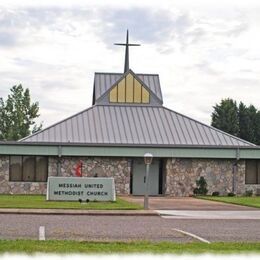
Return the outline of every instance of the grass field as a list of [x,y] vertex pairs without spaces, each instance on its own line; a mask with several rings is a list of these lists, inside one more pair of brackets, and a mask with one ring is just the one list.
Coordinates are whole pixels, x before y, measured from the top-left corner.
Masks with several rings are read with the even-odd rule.
[[42,195],[0,195],[0,208],[22,208],[49,209],[83,209],[106,210],[129,210],[142,209],[142,206],[138,205],[134,203],[131,203],[119,198],[117,198],[116,202],[92,202],[86,203],[72,202],[68,202],[58,201],[60,202],[52,201],[46,201],[46,196]]
[[22,240],[0,240],[0,253],[12,252],[13,253],[25,253],[30,254],[38,252],[45,253],[59,253],[63,254],[74,253],[100,254],[125,253],[145,253],[168,254],[170,253],[175,254],[195,254],[210,253],[215,254],[248,253],[260,253],[260,243],[232,243],[222,242],[209,244],[201,243],[185,243],[185,244],[169,242],[161,242],[157,243],[141,241],[131,242],[90,242],[68,241],[48,240],[50,241]]
[[260,208],[260,196],[256,197],[248,197],[242,196],[244,197],[238,197],[218,196],[201,196],[197,197],[200,198],[210,200],[223,202],[235,204],[247,206]]

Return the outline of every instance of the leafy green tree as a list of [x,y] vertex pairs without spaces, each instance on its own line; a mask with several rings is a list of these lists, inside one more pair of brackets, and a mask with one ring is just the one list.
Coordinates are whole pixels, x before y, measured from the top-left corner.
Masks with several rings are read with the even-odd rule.
[[32,133],[32,130],[36,132],[41,129],[42,125],[37,126],[34,120],[39,117],[39,106],[38,102],[32,103],[31,100],[29,89],[27,88],[24,90],[21,84],[12,87],[10,91],[11,91],[6,101],[3,100],[3,98],[0,98],[0,140],[18,140]]
[[214,110],[211,116],[212,120],[211,124],[212,126],[222,130],[230,134],[237,136],[239,135],[239,127],[238,110],[237,106],[236,101],[235,101],[231,99],[223,99],[219,105],[217,103],[214,107],[213,106]]

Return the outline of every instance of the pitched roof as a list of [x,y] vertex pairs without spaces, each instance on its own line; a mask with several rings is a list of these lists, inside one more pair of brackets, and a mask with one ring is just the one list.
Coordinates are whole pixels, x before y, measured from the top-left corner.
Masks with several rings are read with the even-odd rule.
[[[93,104],[97,103],[95,101],[97,100],[115,84],[124,74],[122,73],[95,73],[94,83],[93,100]],[[136,74],[140,80],[144,82],[144,83],[158,98],[161,102],[163,101],[160,83],[158,74]]]
[[178,146],[180,145],[191,146],[255,146],[253,144],[206,125],[162,106],[143,106],[133,105],[129,106],[117,105],[96,105],[79,113],[21,140],[23,142],[72,143],[95,145],[133,145],[140,146],[144,145],[155,146]]

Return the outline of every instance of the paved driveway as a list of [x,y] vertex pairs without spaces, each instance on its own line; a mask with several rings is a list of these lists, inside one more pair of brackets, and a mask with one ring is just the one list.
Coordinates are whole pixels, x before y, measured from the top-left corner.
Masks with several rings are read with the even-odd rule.
[[[219,210],[230,211],[251,211],[260,210],[256,208],[243,206],[212,201],[194,198],[192,197],[149,197],[149,209],[160,210],[195,210],[206,211],[210,210],[215,211]],[[123,199],[143,205],[143,200],[144,200],[143,196],[126,196],[128,197],[123,197]]]

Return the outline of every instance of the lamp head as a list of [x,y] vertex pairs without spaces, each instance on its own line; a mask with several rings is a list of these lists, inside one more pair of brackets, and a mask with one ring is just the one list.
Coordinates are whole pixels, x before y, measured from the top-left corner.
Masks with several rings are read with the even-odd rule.
[[144,156],[144,161],[146,165],[148,165],[152,163],[153,155],[150,153],[145,153]]

